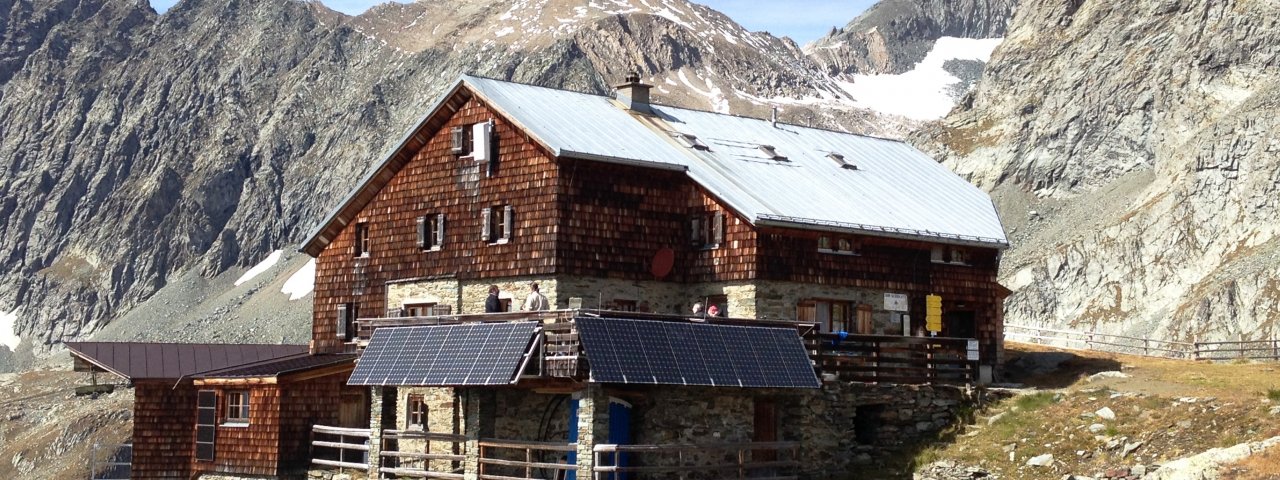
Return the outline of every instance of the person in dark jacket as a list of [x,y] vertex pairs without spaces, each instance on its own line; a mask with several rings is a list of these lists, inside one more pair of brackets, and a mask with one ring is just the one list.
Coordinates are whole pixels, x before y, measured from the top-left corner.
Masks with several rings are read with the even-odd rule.
[[491,313],[502,312],[502,306],[499,297],[499,288],[495,285],[490,285],[488,296],[485,302],[485,313]]

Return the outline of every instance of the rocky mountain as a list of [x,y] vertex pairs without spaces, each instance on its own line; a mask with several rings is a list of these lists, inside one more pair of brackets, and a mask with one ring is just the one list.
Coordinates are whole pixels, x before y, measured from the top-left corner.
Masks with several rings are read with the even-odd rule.
[[830,75],[836,77],[857,74],[898,74],[905,73],[925,58],[939,37],[974,38],[998,38],[1003,36],[1018,0],[885,0],[876,4],[841,28],[835,28],[827,35],[804,47],[805,52]]
[[1183,341],[1272,339],[1280,335],[1280,145],[1280,122],[1274,114],[1280,104],[1280,3],[1222,0],[1149,0],[1118,2],[1023,0],[1003,42],[991,60],[976,91],[940,125],[916,134],[917,143],[934,149],[954,169],[995,193],[1015,247],[1004,258],[1003,282],[1016,292],[1007,300],[1007,322],[1075,328]]
[[846,98],[844,88],[790,40],[746,30],[718,12],[683,0],[614,0],[584,3],[565,0],[480,0],[382,5],[353,18],[316,3],[292,0],[183,0],[161,16],[143,0],[12,0],[0,6],[0,156],[6,173],[0,177],[0,317],[0,341],[16,342],[17,359],[0,358],[0,364],[24,363],[62,340],[102,332],[99,338],[252,341],[306,340],[307,304],[273,291],[306,262],[290,253],[270,275],[241,286],[228,279],[280,249],[289,252],[377,158],[383,148],[460,74],[466,73],[605,94],[624,73],[635,71],[655,86],[656,101],[696,108],[762,116],[778,105],[781,120],[884,135],[896,135],[915,123],[874,114]]

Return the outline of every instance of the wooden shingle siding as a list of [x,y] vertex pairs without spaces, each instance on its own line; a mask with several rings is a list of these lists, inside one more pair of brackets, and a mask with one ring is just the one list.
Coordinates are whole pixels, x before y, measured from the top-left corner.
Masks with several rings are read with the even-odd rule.
[[[467,101],[445,123],[429,122],[420,136],[428,140],[388,182],[351,223],[366,222],[369,226],[369,257],[352,259],[354,229],[349,222],[317,259],[313,336],[317,352],[341,351],[342,345],[335,332],[338,305],[358,301],[360,317],[384,316],[385,284],[388,280],[438,276],[476,278],[547,274],[555,271],[556,212],[555,193],[559,188],[560,176],[551,156],[523,133],[473,98]],[[487,172],[489,166],[451,153],[451,127],[471,125],[494,119],[497,137],[498,161],[492,177]],[[510,204],[514,211],[514,231],[508,244],[493,244],[481,240],[482,209]],[[448,221],[441,250],[425,252],[418,246],[417,218],[429,214],[444,214]]]
[[[558,249],[551,253],[560,259],[562,266],[558,273],[614,278],[653,280],[649,263],[660,248],[672,248],[677,252],[688,252],[687,231],[688,199],[692,193],[692,185],[683,173],[662,171],[565,158],[560,164],[564,181],[559,194]],[[683,277],[678,268],[668,280],[682,281]]]
[[[251,386],[201,387],[218,391],[218,414],[216,436],[216,454],[213,461],[193,461],[192,470],[197,473],[210,472],[273,476],[277,475],[280,435],[280,388],[276,385],[257,385]],[[226,417],[227,393],[246,390],[249,394],[250,415],[248,425],[228,425]]]
[[280,400],[280,440],[279,444],[280,462],[278,468],[281,475],[304,472],[310,464],[311,426],[316,425],[339,425],[340,398],[343,391],[356,390],[368,390],[361,387],[348,387],[344,385],[348,374],[324,376],[302,382],[288,383],[282,387],[282,396]]
[[188,381],[175,386],[173,381],[141,381],[135,383],[134,422],[132,469],[132,479],[162,479],[187,478],[190,472],[189,462],[194,453],[194,429],[196,410],[196,390]]

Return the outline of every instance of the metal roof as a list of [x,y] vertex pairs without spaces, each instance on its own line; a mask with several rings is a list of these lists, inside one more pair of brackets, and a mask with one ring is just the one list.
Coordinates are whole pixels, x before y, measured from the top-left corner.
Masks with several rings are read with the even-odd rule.
[[208,371],[307,353],[309,348],[305,345],[145,343],[134,342],[64,342],[72,355],[102,369],[130,380],[141,380],[158,379],[173,380]]
[[358,355],[354,354],[321,354],[313,355],[306,353],[300,354],[214,370],[207,371],[194,375],[194,378],[229,378],[252,377],[272,377],[324,367],[338,365],[346,363],[352,364]]
[[[990,196],[905,142],[772,122],[759,119],[651,104],[652,116],[632,113],[608,97],[469,76],[463,76],[407,134],[404,138],[304,243],[301,250],[316,256],[333,233],[359,208],[359,192],[382,187],[405,160],[404,150],[458,93],[473,93],[557,156],[686,171],[690,178],[754,225],[775,225],[796,228],[854,232],[872,235],[1007,248],[1008,240]],[[679,134],[695,136],[707,149],[685,147],[676,139]],[[770,158],[761,147],[768,146],[783,160]],[[827,156],[837,153],[851,169]]]

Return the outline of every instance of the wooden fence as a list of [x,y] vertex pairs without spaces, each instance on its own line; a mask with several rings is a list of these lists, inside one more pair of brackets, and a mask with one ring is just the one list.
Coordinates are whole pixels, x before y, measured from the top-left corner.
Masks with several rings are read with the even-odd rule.
[[1260,340],[1201,342],[1172,341],[1114,334],[1036,327],[1005,323],[1005,340],[1047,345],[1071,349],[1102,351],[1148,356],[1200,360],[1234,360],[1239,359],[1280,360],[1280,339]]
[[568,462],[569,453],[577,451],[577,443],[523,441],[490,439],[483,439],[479,441],[480,454],[478,478],[482,480],[552,480],[564,478],[564,472],[577,471],[577,465]]
[[819,374],[833,374],[842,380],[912,384],[941,383],[963,384],[975,382],[977,378],[978,353],[976,340],[961,338],[876,335],[844,335],[825,333],[810,333],[803,338]]
[[405,477],[450,480],[462,480],[464,476],[462,471],[464,458],[462,444],[466,442],[466,437],[461,435],[427,432],[412,430],[393,430],[389,429],[382,432],[382,448],[380,452],[381,461],[379,471],[399,477]]
[[368,470],[367,457],[369,450],[370,429],[347,428],[313,425],[312,463],[317,465],[360,470]]
[[595,460],[595,480],[607,480],[621,477],[632,478],[630,474],[643,474],[643,478],[677,478],[683,480],[692,474],[697,478],[742,479],[794,480],[798,478],[795,472],[801,464],[799,460],[799,442],[744,442],[746,443],[639,445],[602,444],[594,446]]

